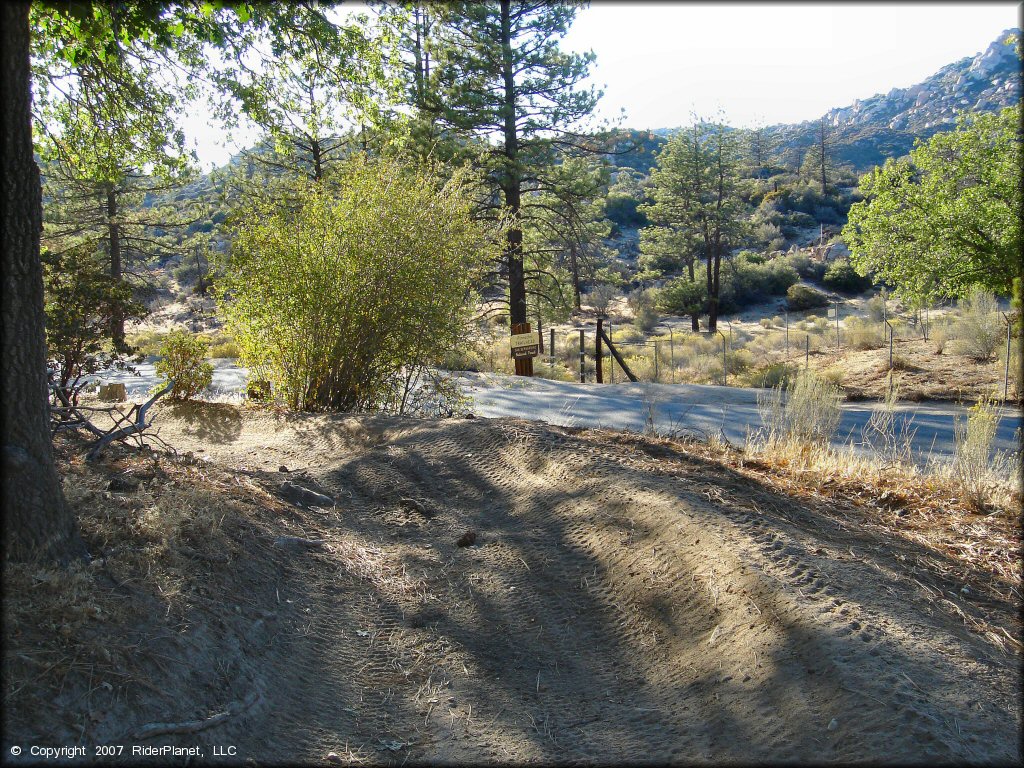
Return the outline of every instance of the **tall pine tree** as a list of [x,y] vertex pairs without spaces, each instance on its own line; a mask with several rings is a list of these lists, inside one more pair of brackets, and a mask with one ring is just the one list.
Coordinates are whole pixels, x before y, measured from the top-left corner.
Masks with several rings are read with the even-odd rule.
[[[502,2],[449,4],[431,21],[430,44],[433,65],[427,78],[425,60],[422,68],[424,91],[421,103],[441,131],[471,147],[474,139],[487,141],[485,151],[477,156],[492,191],[483,204],[496,215],[502,207],[511,218],[499,273],[507,280],[511,325],[527,322],[527,283],[523,231],[531,215],[524,201],[536,193],[559,186],[559,180],[551,171],[566,156],[595,150],[574,130],[592,113],[600,94],[581,86],[595,57],[591,54],[573,54],[559,50],[559,40],[566,35],[580,6],[576,4],[520,3]],[[528,367],[517,364],[517,373],[527,372]]]

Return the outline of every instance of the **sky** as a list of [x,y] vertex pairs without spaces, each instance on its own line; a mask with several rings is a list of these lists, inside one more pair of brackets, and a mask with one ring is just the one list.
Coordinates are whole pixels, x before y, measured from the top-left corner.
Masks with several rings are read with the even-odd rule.
[[579,15],[562,46],[576,51],[592,49],[597,56],[591,81],[605,92],[598,115],[610,119],[626,108],[625,126],[641,129],[679,126],[688,122],[691,111],[709,118],[721,111],[726,122],[738,127],[800,122],[817,118],[832,108],[922,81],[947,64],[985,50],[1002,31],[1020,25],[1021,3],[866,4],[700,3],[617,3],[597,1]]
[[[607,2],[597,0],[580,13],[561,46],[568,51],[593,50],[597,57],[588,83],[605,90],[595,117],[636,129],[677,127],[689,123],[691,114],[720,119],[737,127],[815,120],[830,109],[923,81],[943,66],[985,50],[1003,30],[1020,26],[1021,3],[771,3]],[[237,129],[231,143],[203,111],[195,111],[183,128],[194,139],[203,170],[226,163],[231,155],[254,143],[256,133]]]

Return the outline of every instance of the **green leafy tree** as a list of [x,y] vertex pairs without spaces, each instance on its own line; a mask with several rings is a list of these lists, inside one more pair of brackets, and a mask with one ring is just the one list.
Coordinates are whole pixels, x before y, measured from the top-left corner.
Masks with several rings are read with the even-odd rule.
[[112,346],[110,330],[112,317],[139,318],[147,311],[143,305],[133,300],[130,287],[110,276],[101,256],[87,246],[78,246],[59,254],[43,251],[47,347],[54,371],[54,383],[76,405],[82,377],[115,364],[123,364],[124,358]]
[[496,256],[498,232],[471,217],[473,202],[460,175],[444,183],[422,171],[411,170],[392,160],[365,161],[355,158],[330,187],[300,179],[284,180],[298,204],[289,211],[278,204],[276,189],[248,202],[234,214],[232,248],[218,292],[227,327],[241,347],[241,358],[258,379],[269,380],[291,408],[302,410],[346,410],[354,408],[405,408],[414,382],[463,340],[471,304],[470,289],[484,259]]
[[[696,281],[696,262],[700,257],[706,261],[705,280],[709,332],[716,331],[721,286],[720,273],[723,258],[743,240],[747,211],[738,190],[740,152],[737,136],[722,124],[696,120],[692,127],[673,135],[658,156],[658,164],[651,174],[651,204],[641,207],[652,223],[641,235],[641,250],[661,264],[678,266],[675,272],[685,268],[691,281]],[[693,313],[690,320],[695,331],[699,329],[698,316]]]
[[214,74],[215,79],[230,97],[219,105],[219,113],[229,125],[242,113],[266,132],[273,152],[252,152],[251,158],[277,172],[298,173],[320,182],[360,143],[360,127],[382,121],[382,106],[392,85],[386,80],[383,53],[388,26],[380,26],[381,34],[375,34],[363,13],[354,16],[343,25],[332,20],[322,8],[297,4],[283,6],[275,23],[262,29],[250,46],[252,56],[237,59]]
[[851,249],[851,261],[862,274],[873,273],[876,279],[891,284],[899,297],[922,304],[944,296],[965,297],[975,285],[1004,296],[1011,294],[1014,281],[1020,279],[1021,227],[1021,109],[1019,105],[995,114],[963,116],[954,131],[937,134],[926,142],[919,143],[906,159],[890,160],[861,178],[860,189],[866,199],[852,206],[842,236]]

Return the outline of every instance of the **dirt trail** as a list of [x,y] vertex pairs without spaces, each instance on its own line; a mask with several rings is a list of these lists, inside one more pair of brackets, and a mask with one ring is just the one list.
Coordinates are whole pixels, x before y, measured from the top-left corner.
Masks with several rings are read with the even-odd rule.
[[[1016,606],[972,603],[955,584],[914,564],[921,551],[866,524],[853,507],[813,509],[725,468],[637,438],[505,420],[424,421],[379,417],[278,416],[209,404],[160,410],[161,437],[178,449],[251,473],[270,489],[286,478],[337,498],[335,509],[299,511],[282,521],[282,533],[327,541],[326,549],[295,552],[289,582],[245,585],[250,600],[272,610],[254,633],[249,655],[263,701],[217,736],[259,762],[322,762],[331,751],[345,760],[460,762],[787,761],[1020,762],[1020,658],[969,630],[963,617],[983,607],[1011,624]],[[468,529],[477,532],[476,544],[462,548],[455,541]]]

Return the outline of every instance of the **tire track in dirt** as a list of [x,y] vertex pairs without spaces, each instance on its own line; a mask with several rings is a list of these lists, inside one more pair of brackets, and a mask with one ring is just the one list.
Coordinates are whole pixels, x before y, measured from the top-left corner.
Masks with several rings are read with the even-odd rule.
[[[305,576],[288,588],[303,617],[275,647],[263,681],[275,713],[258,719],[259,752],[280,759],[320,759],[329,751],[381,761],[544,762],[783,760],[1019,760],[1016,658],[999,652],[917,595],[895,546],[836,514],[795,501],[730,470],[669,450],[520,422],[479,420],[445,422],[314,416],[309,422],[243,422],[236,437],[219,445],[217,459],[228,462],[247,458],[255,445],[265,464],[286,457],[340,502],[335,510],[306,517],[308,536],[326,539],[329,551],[300,556]],[[470,528],[479,534],[475,546],[459,548],[454,540]],[[403,506],[402,498],[416,499],[422,512]],[[180,448],[194,441],[179,431]]]

